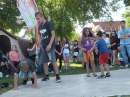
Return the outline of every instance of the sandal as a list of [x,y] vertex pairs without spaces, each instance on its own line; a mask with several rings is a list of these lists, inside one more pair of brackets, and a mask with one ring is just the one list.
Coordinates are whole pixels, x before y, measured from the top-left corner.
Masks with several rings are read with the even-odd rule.
[[97,79],[102,79],[107,77],[104,75],[100,75],[100,77],[99,75]]
[[97,77],[97,74],[93,74],[94,77]]

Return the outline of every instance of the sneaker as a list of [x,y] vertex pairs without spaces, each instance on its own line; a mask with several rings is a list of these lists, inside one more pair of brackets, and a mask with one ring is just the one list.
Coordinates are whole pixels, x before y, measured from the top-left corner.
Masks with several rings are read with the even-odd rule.
[[93,74],[94,77],[97,77],[97,74]]
[[54,74],[54,71],[49,72],[52,74]]
[[31,78],[32,84],[34,84],[34,78]]
[[22,85],[26,85],[28,80],[28,77],[27,80],[23,80],[23,81]]
[[3,77],[3,73],[1,71],[0,74],[0,78]]
[[104,75],[100,75],[100,77],[99,75],[97,79],[102,79],[107,77]]
[[6,75],[6,78],[10,76],[8,75]]
[[45,77],[41,80],[44,81],[48,81],[50,79],[46,77]]
[[126,68],[130,65],[125,65],[125,69]]
[[106,77],[110,77],[111,76],[110,73],[111,72],[107,73],[106,72]]
[[62,81],[59,79],[61,79],[58,75],[56,78],[56,82],[58,83]]
[[114,68],[115,66],[116,65],[111,65],[110,68]]

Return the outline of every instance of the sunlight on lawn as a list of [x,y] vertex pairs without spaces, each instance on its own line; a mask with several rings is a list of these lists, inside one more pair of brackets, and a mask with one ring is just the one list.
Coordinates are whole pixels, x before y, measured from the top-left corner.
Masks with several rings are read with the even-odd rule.
[[80,64],[70,64],[71,67],[82,67],[82,65]]

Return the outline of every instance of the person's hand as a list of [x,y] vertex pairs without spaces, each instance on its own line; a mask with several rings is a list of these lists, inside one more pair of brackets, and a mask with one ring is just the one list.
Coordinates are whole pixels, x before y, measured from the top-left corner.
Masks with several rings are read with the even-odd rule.
[[92,52],[90,51],[90,50],[86,52],[88,53]]
[[6,63],[2,62],[1,61],[0,66],[4,66],[5,64]]
[[108,45],[108,48],[112,47],[110,46],[112,45]]
[[42,88],[36,85],[34,85],[34,88],[37,89]]
[[29,51],[29,48],[26,50]]
[[19,90],[19,88],[17,87],[15,87],[11,90]]
[[85,52],[86,51],[88,50],[85,48],[81,48],[81,50]]
[[46,47],[46,51],[50,51],[51,47],[51,45],[49,45]]
[[37,48],[37,49],[40,54],[40,47]]

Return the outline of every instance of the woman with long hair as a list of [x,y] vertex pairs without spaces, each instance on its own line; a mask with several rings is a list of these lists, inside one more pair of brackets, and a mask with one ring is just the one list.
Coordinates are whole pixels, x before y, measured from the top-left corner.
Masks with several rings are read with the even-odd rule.
[[36,46],[34,38],[31,38],[30,40],[30,44],[28,49],[27,50],[29,53],[29,59],[30,59],[34,62],[35,62],[36,52]]
[[117,48],[119,48],[117,46],[118,42],[118,38],[116,32],[117,31],[112,31],[110,39],[110,45],[112,52],[112,65],[109,67],[111,68],[115,67],[117,63],[118,59],[118,52]]
[[70,45],[67,37],[64,37],[63,40],[62,47],[63,51],[63,55],[64,63],[66,68],[66,72],[68,72],[70,68],[69,60],[70,52]]
[[14,73],[15,72],[14,68],[15,67],[16,69],[19,63],[19,59],[20,61],[19,57],[19,53],[17,49],[17,46],[16,45],[12,45],[12,48],[10,52],[9,53],[9,58],[10,60],[14,66],[14,67],[11,65],[11,72]]
[[85,27],[83,30],[82,35],[82,37],[81,37],[78,45],[81,50],[83,51],[84,59],[86,63],[87,77],[90,77],[89,66],[89,60],[91,63],[93,71],[93,74],[96,78],[97,76],[95,72],[94,56],[93,52],[89,53],[86,52],[89,51],[92,47],[93,44],[92,41],[91,37],[89,37],[89,33],[91,33],[89,28]]
[[62,54],[61,56],[62,52],[62,46],[60,42],[61,41],[59,35],[57,38],[56,36],[55,42],[56,48],[55,52],[56,56],[56,60],[59,59],[59,72],[63,72],[61,71],[62,63]]

